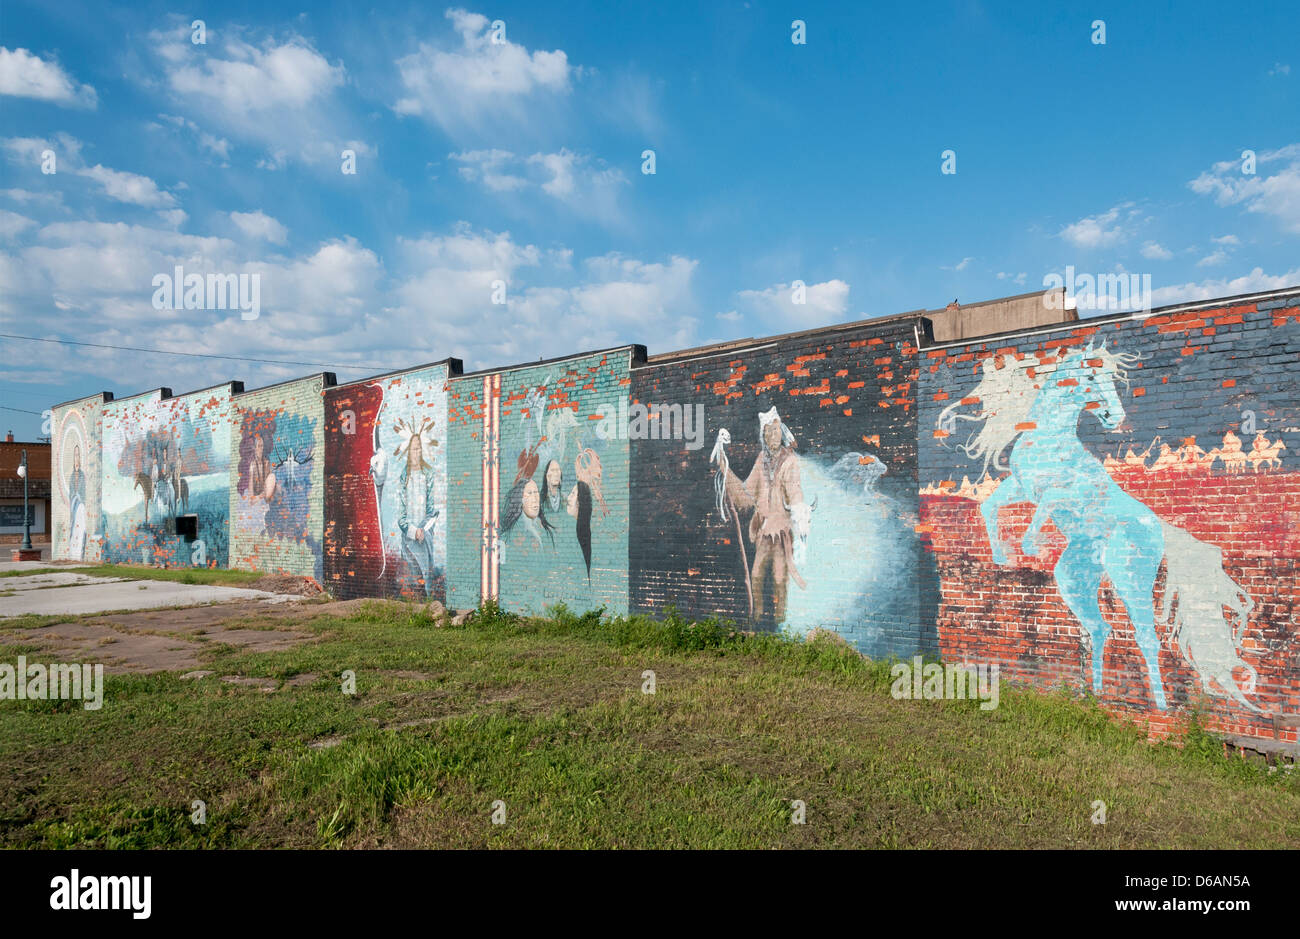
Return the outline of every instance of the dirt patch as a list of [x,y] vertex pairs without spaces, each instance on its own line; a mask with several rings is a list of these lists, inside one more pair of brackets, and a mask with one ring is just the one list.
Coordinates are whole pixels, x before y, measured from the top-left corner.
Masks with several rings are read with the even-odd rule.
[[252,589],[275,593],[307,597],[321,595],[324,589],[312,578],[299,576],[280,574],[270,574],[242,586],[247,589]]
[[225,644],[257,652],[280,651],[317,637],[294,626],[331,611],[332,603],[283,606],[269,606],[258,601],[238,601],[233,603],[185,608],[168,608],[87,617],[81,620],[14,632],[16,636],[33,643],[60,661],[102,662],[109,674],[197,670],[201,664],[200,652],[210,643]]

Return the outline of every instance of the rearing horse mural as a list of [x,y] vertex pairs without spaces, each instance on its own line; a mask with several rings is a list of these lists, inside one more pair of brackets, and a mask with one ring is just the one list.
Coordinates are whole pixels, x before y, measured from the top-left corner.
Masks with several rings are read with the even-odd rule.
[[[1001,369],[992,357],[984,361],[982,381],[963,401],[979,401],[977,414],[961,414],[957,403],[943,410],[937,424],[950,432],[959,420],[982,424],[958,449],[984,466],[1008,473],[980,507],[996,564],[1011,563],[998,532],[998,510],[1013,503],[1031,502],[1035,511],[1021,542],[1025,555],[1038,556],[1042,528],[1050,519],[1068,543],[1052,571],[1061,597],[1079,621],[1085,654],[1090,648],[1093,692],[1101,695],[1104,648],[1111,629],[1100,609],[1099,590],[1107,579],[1127,611],[1148,673],[1152,696],[1159,710],[1168,707],[1160,671],[1156,617],[1170,625],[1169,641],[1197,673],[1207,694],[1229,697],[1248,710],[1259,711],[1234,680],[1235,667],[1246,672],[1246,693],[1254,694],[1257,671],[1239,657],[1241,642],[1253,603],[1248,593],[1224,572],[1222,550],[1159,518],[1152,510],[1122,489],[1078,438],[1078,421],[1085,411],[1108,431],[1118,431],[1126,416],[1115,383],[1128,384],[1127,369],[1140,360],[1136,354],[1111,352],[1103,345],[1059,354],[1057,363],[1005,359]],[[1165,567],[1164,610],[1157,610],[1155,588],[1162,561]]]

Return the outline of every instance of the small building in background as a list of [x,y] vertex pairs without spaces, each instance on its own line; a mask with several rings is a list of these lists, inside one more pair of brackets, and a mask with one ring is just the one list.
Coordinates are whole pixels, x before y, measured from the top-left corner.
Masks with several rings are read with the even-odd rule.
[[51,514],[51,443],[15,441],[11,430],[0,444],[0,544],[21,544],[24,535],[23,502],[24,481],[18,474],[18,468],[22,461],[22,451],[26,449],[28,464],[28,516],[31,523],[31,535],[34,543],[48,543]]

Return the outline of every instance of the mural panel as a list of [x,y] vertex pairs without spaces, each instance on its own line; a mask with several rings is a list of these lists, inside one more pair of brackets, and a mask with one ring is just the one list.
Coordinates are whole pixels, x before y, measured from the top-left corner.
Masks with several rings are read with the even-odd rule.
[[634,417],[645,415],[643,431],[631,420],[633,533],[631,567],[633,609],[657,613],[670,604],[690,616],[719,615],[755,629],[803,634],[816,627],[837,631],[864,653],[905,655],[934,646],[925,624],[934,585],[920,558],[915,463],[915,321],[910,319],[828,336],[802,337],[680,361],[655,362],[633,371]]
[[324,447],[324,389],[333,385],[333,375],[325,374],[237,395],[234,400],[234,466],[229,478],[232,519],[232,564],[249,569],[290,573],[322,580],[322,538],[324,523],[324,476],[322,455]]
[[176,566],[225,567],[228,563],[229,523],[228,477],[230,457],[230,385],[165,399],[158,392],[108,403],[104,409],[102,501],[104,531],[103,558],[109,562]]
[[398,596],[411,599],[446,600],[447,365],[438,366],[327,390],[325,574],[328,587],[339,596]]
[[102,411],[105,399],[101,394],[56,408],[53,413],[51,554],[54,559],[96,562],[100,561],[103,536],[100,506],[100,471]]
[[610,410],[625,409],[631,351],[624,349],[534,367],[459,379],[452,383],[453,406],[449,412],[457,464],[448,480],[453,508],[452,553],[467,558],[471,540],[477,543],[476,585],[470,581],[468,568],[452,587],[453,606],[466,607],[471,597],[496,597],[505,609],[536,613],[559,601],[578,611],[603,607],[614,614],[627,611],[628,505],[627,492],[629,463],[627,438],[601,432],[601,419]]
[[[1266,715],[1300,711],[1296,675],[1297,557],[1300,552],[1300,468],[1289,436],[1300,431],[1294,348],[1300,349],[1300,314],[1294,300],[1265,307],[1240,306],[1077,328],[1063,335],[1000,347],[984,343],[933,351],[923,379],[922,501],[927,541],[942,574],[943,601],[937,622],[945,655],[997,662],[1024,679],[1067,682],[1146,715],[1158,729],[1169,726],[1173,712],[1201,700],[1217,720],[1246,732],[1272,734]],[[1253,351],[1248,367],[1238,355],[1247,348]]]

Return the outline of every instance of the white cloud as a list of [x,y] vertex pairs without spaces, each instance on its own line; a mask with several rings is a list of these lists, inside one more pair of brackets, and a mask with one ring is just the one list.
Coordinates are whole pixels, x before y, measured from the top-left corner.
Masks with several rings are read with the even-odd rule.
[[[1211,170],[1203,172],[1188,184],[1191,189],[1201,195],[1212,195],[1219,206],[1245,204],[1247,211],[1274,216],[1286,231],[1300,233],[1300,144],[1292,144],[1277,150],[1258,154],[1255,174],[1242,173],[1242,163],[1238,161],[1226,161],[1215,163]],[[1285,163],[1283,167],[1271,176],[1263,174],[1264,166],[1272,163]]]
[[450,130],[487,123],[508,123],[525,116],[524,103],[546,96],[563,96],[569,92],[575,71],[562,50],[533,52],[507,39],[494,43],[488,17],[456,8],[446,12],[460,38],[459,48],[444,49],[422,42],[417,51],[396,61],[404,94],[393,106],[397,114],[422,116]]
[[227,139],[217,137],[203,130],[193,121],[182,116],[160,114],[159,118],[178,128],[188,129],[197,139],[200,146],[225,162],[229,158],[230,143]]
[[467,151],[449,154],[449,158],[463,164],[458,170],[462,178],[472,181],[481,181],[484,186],[493,192],[514,191],[527,187],[529,183],[528,179],[504,171],[504,167],[509,163],[517,162],[518,158],[510,151],[496,149]]
[[449,153],[449,158],[461,164],[459,174],[468,181],[480,183],[492,192],[520,192],[537,189],[563,203],[577,214],[610,223],[620,221],[619,194],[628,181],[623,172],[591,157],[564,149],[554,153],[536,153],[524,158],[506,150],[492,149]]
[[[610,253],[571,265],[572,250],[560,246],[544,249],[462,223],[448,232],[399,240],[388,267],[375,252],[348,237],[326,241],[301,254],[267,255],[264,245],[233,238],[189,236],[161,226],[81,221],[48,224],[34,232],[31,225],[15,223],[26,244],[0,254],[0,323],[38,315],[57,333],[71,336],[90,328],[106,343],[316,362],[339,368],[343,379],[455,355],[480,368],[645,340],[645,323],[655,323],[655,340],[663,349],[691,346],[697,325],[692,285],[697,261],[677,256],[656,263]],[[120,382],[123,395],[145,380],[129,378],[146,370],[157,375],[153,383],[195,388],[237,376],[254,385],[300,376],[308,367],[215,362],[129,356],[104,350],[51,350],[42,350],[39,366],[53,376],[99,375]],[[259,273],[262,315],[244,322],[236,311],[171,311],[152,308],[152,278],[179,265],[188,273]],[[493,281],[507,284],[506,304],[492,304]]]
[[0,190],[0,195],[20,204],[46,205],[52,207],[56,207],[62,205],[62,192],[58,190],[47,192],[38,192],[16,188]]
[[0,94],[37,99],[67,107],[76,107],[94,109],[97,105],[97,95],[94,88],[87,84],[78,84],[56,62],[44,60],[23,48],[12,50],[0,46]]
[[275,219],[259,210],[251,213],[230,212],[229,215],[232,222],[248,237],[267,241],[274,244],[283,244],[287,241],[287,228]]
[[175,68],[167,75],[170,86],[181,95],[193,98],[206,99],[229,115],[250,117],[283,108],[302,109],[323,97],[343,82],[344,72],[341,66],[333,66],[305,40],[295,39],[279,44],[269,41],[259,48],[237,39],[230,39],[225,46],[226,59],[214,54],[189,57],[190,63]]
[[1152,305],[1159,307],[1178,303],[1199,301],[1286,288],[1300,283],[1300,265],[1291,270],[1277,275],[1267,275],[1257,266],[1248,274],[1233,278],[1216,279],[1158,288],[1152,291]]
[[762,290],[742,290],[738,295],[758,314],[773,326],[792,325],[796,328],[832,323],[841,319],[848,308],[850,285],[842,280],[833,279],[822,283],[806,285],[804,303],[794,303],[794,289],[791,284],[777,284]]
[[1059,235],[1075,247],[1081,249],[1096,249],[1110,247],[1126,239],[1130,233],[1124,223],[1138,213],[1131,208],[1133,203],[1123,203],[1095,216],[1085,217],[1063,228]]
[[175,197],[166,191],[160,190],[155,182],[148,177],[124,171],[116,171],[98,164],[93,167],[77,169],[77,174],[89,178],[97,183],[106,195],[117,201],[149,208],[170,208],[176,205]]
[[967,268],[969,265],[975,258],[971,257],[964,257],[961,261],[951,267],[947,266],[941,266],[941,270],[961,271]]
[[1202,258],[1197,262],[1199,267],[1214,266],[1224,263],[1228,258],[1227,253],[1220,248],[1211,254]]
[[1277,63],[1268,72],[1269,76],[1280,75],[1285,76],[1290,74],[1291,68],[1289,64]]
[[1144,258],[1156,260],[1168,260],[1173,257],[1173,253],[1158,243],[1153,241],[1148,241],[1142,246],[1141,253]]
[[[345,140],[357,136],[344,128],[355,120],[337,98],[348,77],[343,65],[331,64],[307,38],[296,35],[281,39],[265,36],[252,43],[241,36],[249,31],[233,27],[221,35],[209,30],[207,46],[196,47],[190,43],[188,21],[149,34],[150,50],[176,109],[189,117],[161,116],[164,120],[195,133],[201,146],[223,160],[228,158],[231,144],[225,135],[264,148],[266,155],[256,161],[259,168],[281,169],[291,158],[313,166],[332,162],[337,166]],[[220,129],[221,136],[199,123]]]
[[5,210],[0,210],[0,240],[10,240],[27,229],[36,225],[35,221],[23,215]]
[[1231,245],[1235,246],[1240,244],[1239,239],[1234,235],[1229,234],[1224,236],[1216,237],[1211,240],[1215,243],[1222,245]]
[[1024,285],[1028,276],[1026,272],[1022,272],[1015,274],[1008,272],[998,272],[996,276],[998,280],[1011,280],[1018,285]]
[[724,312],[720,312],[716,314],[716,318],[728,322],[735,323],[741,321],[743,317],[735,310]]

